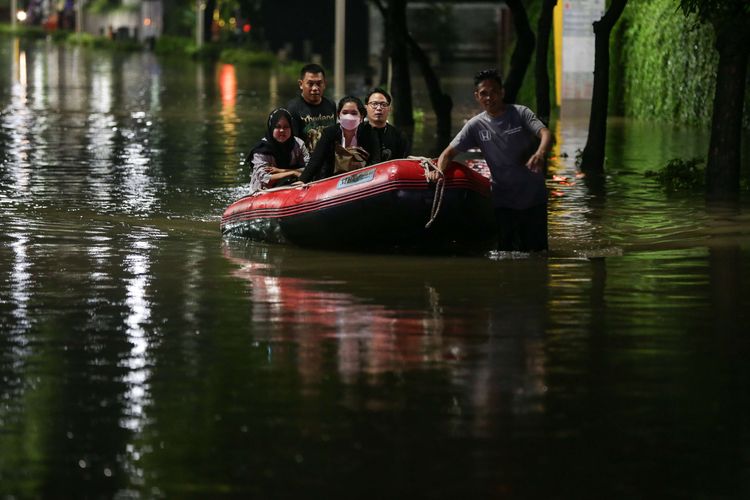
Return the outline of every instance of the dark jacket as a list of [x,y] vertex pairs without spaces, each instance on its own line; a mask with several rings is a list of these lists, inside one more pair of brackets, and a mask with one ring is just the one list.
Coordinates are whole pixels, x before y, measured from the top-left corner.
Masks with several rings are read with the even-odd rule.
[[[302,174],[300,180],[305,183],[330,177],[334,174],[336,162],[335,157],[335,148],[336,144],[341,144],[342,140],[342,130],[339,124],[334,124],[323,129],[322,134],[311,157],[309,162]],[[370,155],[367,162],[367,166],[373,164],[374,150],[373,134],[371,128],[365,124],[361,124],[358,128],[356,134],[358,146],[365,150]]]
[[395,127],[389,124],[379,129],[373,126],[369,123],[362,125],[369,129],[372,137],[373,149],[370,160],[372,164],[398,159],[406,158],[410,153],[410,145],[408,140],[405,135]]

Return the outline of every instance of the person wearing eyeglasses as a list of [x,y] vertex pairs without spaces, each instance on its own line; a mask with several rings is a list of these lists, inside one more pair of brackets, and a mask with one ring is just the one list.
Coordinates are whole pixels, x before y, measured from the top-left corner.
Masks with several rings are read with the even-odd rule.
[[388,122],[392,99],[390,94],[382,88],[373,88],[365,97],[367,116],[367,123],[373,139],[373,143],[371,163],[379,163],[393,159],[404,158],[410,154],[410,143],[404,134]]

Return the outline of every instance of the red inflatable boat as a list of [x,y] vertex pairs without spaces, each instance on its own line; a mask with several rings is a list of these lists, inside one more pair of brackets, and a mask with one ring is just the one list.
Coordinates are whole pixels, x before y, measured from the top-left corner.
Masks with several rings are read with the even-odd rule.
[[300,186],[284,187],[260,191],[240,199],[230,205],[223,214],[221,228],[223,234],[247,238],[257,241],[289,243],[311,247],[375,249],[394,248],[416,248],[442,250],[485,249],[491,246],[493,235],[493,215],[491,205],[489,180],[475,169],[454,162],[437,183],[426,181],[425,172],[435,165],[427,159],[401,159],[382,163]]

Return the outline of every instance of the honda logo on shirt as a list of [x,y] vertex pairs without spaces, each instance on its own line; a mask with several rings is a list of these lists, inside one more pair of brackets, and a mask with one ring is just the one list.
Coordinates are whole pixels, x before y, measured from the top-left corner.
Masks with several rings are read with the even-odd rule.
[[488,130],[480,130],[480,137],[482,141],[489,141],[491,138],[491,132]]

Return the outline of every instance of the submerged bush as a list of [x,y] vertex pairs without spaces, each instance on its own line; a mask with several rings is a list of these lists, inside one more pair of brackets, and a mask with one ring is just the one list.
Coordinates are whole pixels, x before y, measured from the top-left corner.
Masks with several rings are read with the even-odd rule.
[[118,50],[129,50],[136,51],[142,49],[142,45],[136,39],[120,40],[113,40],[105,36],[94,35],[84,32],[79,33],[69,33],[65,39],[69,43],[94,48],[102,48]]
[[687,160],[675,158],[668,161],[666,165],[661,169],[657,171],[650,170],[645,172],[646,177],[655,179],[662,187],[668,191],[698,190],[703,188],[705,184],[705,169],[702,158],[695,158]]
[[165,35],[143,43],[135,39],[112,39],[108,37],[84,32],[77,33],[67,30],[60,29],[47,33],[40,27],[30,27],[17,24],[15,28],[0,22],[0,35],[4,34],[27,37],[48,37],[54,42],[71,44],[89,48],[134,51],[151,49],[160,56],[170,56],[191,57],[195,59],[218,60],[227,63],[259,68],[268,68],[275,67],[283,72],[296,77],[304,63],[292,60],[281,60],[274,54],[268,51],[258,50],[255,46],[248,44],[241,46],[229,46],[225,43],[206,43],[199,48],[193,38]]
[[288,75],[292,77],[296,80],[297,79],[302,68],[306,63],[294,60],[287,60],[279,63],[277,67],[280,71],[280,72]]
[[221,45],[217,43],[205,43],[199,47],[194,44],[190,46],[186,54],[196,59],[209,60],[218,60],[223,49]]
[[195,51],[196,48],[194,40],[184,37],[171,36],[167,35],[160,36],[162,37],[157,38],[154,47],[154,52],[160,55],[184,55]]
[[34,26],[30,26],[19,23],[14,26],[4,23],[0,23],[0,33],[30,38],[43,38],[47,35],[42,27]]
[[245,49],[235,48],[221,50],[220,60],[227,63],[244,65],[252,67],[261,67],[268,68],[273,66],[278,61],[275,55],[269,52],[253,51]]

